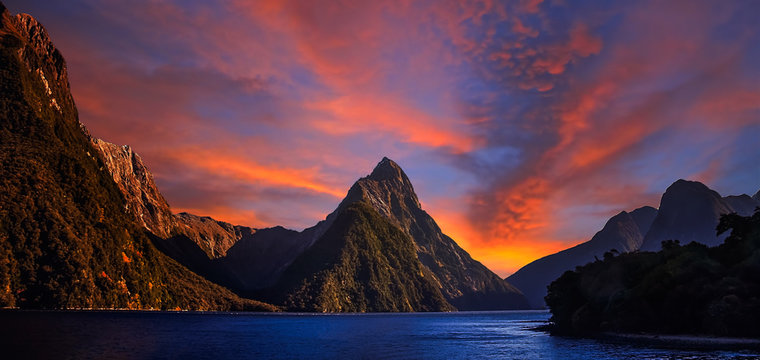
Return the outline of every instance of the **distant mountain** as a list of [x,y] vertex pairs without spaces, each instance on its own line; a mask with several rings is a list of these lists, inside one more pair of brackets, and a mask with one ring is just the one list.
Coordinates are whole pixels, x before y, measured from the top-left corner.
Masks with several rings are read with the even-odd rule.
[[741,196],[732,196],[724,198],[718,193],[699,182],[682,180],[678,180],[671,185],[662,196],[659,210],[650,230],[646,235],[640,250],[649,251],[658,251],[661,247],[661,242],[665,240],[679,240],[681,244],[687,244],[693,241],[710,246],[719,245],[727,235],[717,236],[715,230],[719,221],[720,215],[735,212],[741,215],[750,215],[756,206],[760,206],[760,202],[745,195]]
[[593,236],[591,240],[573,247],[536,260],[525,266],[510,276],[506,280],[521,290],[527,298],[532,308],[541,308],[545,306],[544,299],[546,295],[547,285],[565,272],[574,268],[602,257],[604,253],[613,249],[619,252],[628,252],[637,250],[640,246],[657,213],[656,209],[647,206],[635,210],[629,213],[624,211],[609,219],[603,228]]
[[613,249],[621,253],[636,251],[658,251],[663,240],[679,240],[682,245],[694,241],[710,246],[719,245],[727,235],[717,236],[715,230],[721,215],[734,212],[743,216],[752,214],[756,207],[760,206],[760,196],[751,197],[744,195],[723,197],[700,182],[677,180],[663,194],[659,210],[646,206],[628,213],[622,212],[608,220],[603,229],[589,241],[537,260],[525,266],[506,279],[524,293],[534,308],[543,308],[547,285],[567,271],[601,258],[604,253]]
[[[0,4],[0,162],[0,293],[0,307],[43,308],[97,308],[239,310],[275,310],[269,305],[241,298],[224,288],[214,284],[191,272],[153,247],[147,227],[159,234],[164,230],[160,225],[169,218],[162,210],[135,206],[134,197],[145,195],[157,202],[163,201],[159,193],[136,183],[122,185],[120,174],[113,175],[106,170],[108,158],[102,157],[81,124],[70,92],[64,58],[51,42],[45,29],[29,15],[11,16],[4,5]],[[116,149],[101,143],[115,157],[124,157],[133,173],[140,174],[139,161],[127,148]],[[141,192],[130,192],[125,190],[138,188]]]
[[172,230],[171,234],[175,237],[180,234],[188,238],[200,248],[206,254],[209,259],[216,259],[226,256],[229,249],[242,239],[247,239],[253,237],[257,230],[249,227],[234,225],[205,216],[199,216],[183,212],[175,215],[175,226]]

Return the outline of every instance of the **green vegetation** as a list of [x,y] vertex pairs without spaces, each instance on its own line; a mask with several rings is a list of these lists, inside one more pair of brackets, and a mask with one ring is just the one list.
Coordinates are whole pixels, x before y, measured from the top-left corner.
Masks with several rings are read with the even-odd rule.
[[722,216],[717,230],[719,234],[732,230],[723,244],[710,248],[694,242],[682,247],[676,240],[664,241],[662,250],[658,252],[627,253],[616,256],[611,253],[605,254],[604,259],[569,271],[549,285],[546,301],[551,310],[556,332],[564,334],[583,335],[606,331],[696,334],[727,336],[760,337],[760,331],[760,265],[760,209],[748,218],[733,214]]
[[10,17],[4,17],[0,37],[0,307],[41,308],[45,309],[98,308],[235,310],[276,310],[270,305],[243,299],[189,271],[156,249],[143,228],[133,222],[124,209],[125,200],[80,126],[76,109],[69,93],[63,60],[55,49],[51,57],[42,49],[31,44],[6,21]]
[[410,237],[379,214],[374,208],[363,202],[357,202],[342,210],[326,233],[309,249],[298,257],[286,271],[272,292],[274,301],[285,304],[290,310],[326,312],[387,312],[410,311],[450,311],[455,309],[445,299],[433,281],[433,276],[417,259],[414,243]]

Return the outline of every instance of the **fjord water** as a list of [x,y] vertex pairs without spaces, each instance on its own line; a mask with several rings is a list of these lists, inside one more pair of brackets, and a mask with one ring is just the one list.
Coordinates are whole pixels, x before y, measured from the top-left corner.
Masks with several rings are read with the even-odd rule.
[[479,312],[388,314],[344,314],[338,315],[300,314],[199,313],[103,311],[50,312],[46,311],[2,311],[0,315],[0,350],[4,359],[68,358],[83,359],[189,359],[194,358],[217,359],[295,359],[308,358],[331,359],[464,359],[486,358],[529,359],[733,359],[756,358],[759,354],[747,351],[690,351],[654,348],[584,339],[554,337],[533,328],[544,323],[550,315],[546,312]]

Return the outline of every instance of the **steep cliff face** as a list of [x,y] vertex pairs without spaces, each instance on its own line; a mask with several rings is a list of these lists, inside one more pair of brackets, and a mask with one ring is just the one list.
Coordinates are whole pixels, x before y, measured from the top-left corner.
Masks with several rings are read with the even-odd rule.
[[72,115],[76,116],[76,110],[73,99],[70,93],[66,67],[64,58],[51,42],[46,29],[31,16],[27,14],[20,14],[12,17],[4,5],[0,5],[2,12],[2,30],[0,30],[5,48],[15,50],[21,62],[21,68],[27,72],[26,76],[31,77],[39,91],[28,91],[32,88],[26,88],[26,94],[31,101],[29,105],[39,113],[56,112],[60,115],[69,117]]
[[651,207],[642,207],[629,213],[624,211],[609,219],[603,228],[593,236],[591,240],[560,252],[538,259],[523,267],[506,279],[520,289],[528,299],[532,308],[541,308],[545,307],[544,298],[547,293],[547,286],[566,271],[570,270],[603,257],[604,253],[613,249],[621,253],[635,251],[641,246],[644,236],[648,230],[657,214],[657,210]]
[[27,308],[120,308],[249,309],[275,309],[270,306],[241,298],[189,271],[155,249],[144,229],[125,210],[128,203],[80,124],[69,89],[64,59],[50,41],[44,28],[28,15],[13,16],[0,3],[0,305]]
[[[251,237],[256,230],[245,226],[237,226],[207,217],[185,213],[173,214],[170,206],[159,191],[151,173],[137,153],[127,145],[118,145],[91,137],[92,144],[103,160],[106,168],[126,200],[125,211],[146,229],[167,242],[163,248],[173,257],[192,269],[197,265],[208,266],[207,260],[224,257],[228,249],[241,239]],[[208,258],[193,256],[189,257],[187,251],[193,254],[197,252],[184,240],[191,240]],[[181,251],[174,250],[185,249]]]
[[126,211],[132,214],[139,223],[154,234],[163,238],[168,237],[177,224],[168,204],[155,185],[152,175],[142,161],[141,157],[126,145],[120,146],[95,138],[91,138],[92,144],[98,150],[106,165],[107,169],[123,194],[126,201]]

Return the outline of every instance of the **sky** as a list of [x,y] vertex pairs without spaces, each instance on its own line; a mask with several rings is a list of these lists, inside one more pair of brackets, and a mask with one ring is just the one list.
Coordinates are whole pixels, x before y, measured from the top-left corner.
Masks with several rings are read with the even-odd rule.
[[396,161],[409,176],[425,210],[470,254],[503,277],[536,259],[590,239],[613,214],[646,205],[657,206],[663,191],[678,178],[701,181],[724,195],[758,192],[760,185],[760,1],[586,1],[582,0],[366,1],[36,0],[3,0],[12,13],[30,13],[44,25],[67,61],[71,87],[81,120],[95,136],[114,143],[131,145],[152,171],[159,188],[175,212],[185,211],[255,228],[281,225],[299,230],[314,225],[334,209],[356,179],[368,174],[384,155]]

